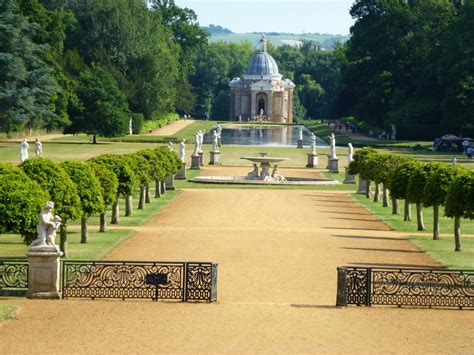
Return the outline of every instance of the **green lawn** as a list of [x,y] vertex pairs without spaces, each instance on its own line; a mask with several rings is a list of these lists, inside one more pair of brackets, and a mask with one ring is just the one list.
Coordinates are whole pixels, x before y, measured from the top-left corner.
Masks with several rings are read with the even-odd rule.
[[421,250],[426,252],[433,257],[452,269],[465,269],[474,270],[474,238],[466,238],[462,239],[462,252],[454,252],[454,243],[452,238],[442,237],[437,241],[435,241],[430,238],[415,236],[409,239],[416,244]]
[[0,304],[0,322],[7,320],[13,317],[17,308],[17,306],[12,305]]
[[[133,231],[127,230],[110,230],[105,233],[100,233],[91,229],[89,233],[88,243],[84,244],[80,244],[80,234],[79,230],[68,230],[68,260],[99,260],[103,258],[122,242],[133,235]],[[22,241],[21,237],[18,235],[5,234],[0,236],[0,258],[9,257],[15,257],[24,258],[29,249]]]

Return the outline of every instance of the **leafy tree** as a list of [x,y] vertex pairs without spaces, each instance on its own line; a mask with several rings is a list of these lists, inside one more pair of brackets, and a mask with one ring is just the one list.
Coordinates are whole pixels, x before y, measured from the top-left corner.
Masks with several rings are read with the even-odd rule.
[[6,132],[25,126],[29,128],[40,126],[54,115],[51,105],[52,97],[58,89],[50,68],[44,61],[45,47],[36,44],[30,39],[34,34],[35,25],[27,23],[26,18],[17,12],[18,8],[14,0],[5,0],[0,3],[0,125]]
[[[162,162],[156,152],[150,149],[145,150],[139,150],[136,154],[140,155],[148,161],[150,165],[150,173],[151,177],[155,182],[155,197],[160,197],[161,195],[160,181],[166,177]],[[150,202],[149,191],[149,186],[147,186],[146,191],[146,195],[145,202]]]
[[60,249],[67,257],[67,227],[68,221],[76,219],[81,215],[81,203],[76,186],[67,173],[58,165],[48,159],[41,158],[27,159],[19,166],[29,177],[40,185],[42,189],[48,192],[52,201],[55,203],[55,212],[61,217],[62,221],[60,232]]
[[404,211],[404,221],[411,221],[411,212],[410,203],[407,198],[408,191],[407,189],[410,177],[419,167],[420,162],[410,158],[407,158],[406,160],[400,163],[396,169],[390,170],[388,178],[388,187],[393,198],[405,200]]
[[0,163],[0,234],[8,232],[13,233],[17,233],[21,235],[25,244],[30,244],[33,240],[37,238],[37,232],[38,216],[44,204],[49,198],[48,193],[42,189],[37,183],[33,181],[19,168],[9,164]]
[[474,219],[474,172],[466,170],[455,178],[453,182],[449,185],[446,200],[445,212],[448,217],[454,218],[455,251],[461,251],[460,229],[461,223],[461,218]]
[[114,172],[119,182],[117,193],[117,198],[113,201],[111,224],[119,224],[119,196],[123,196],[127,202],[129,197],[133,195],[136,183],[136,177],[134,172],[130,166],[127,160],[118,155],[108,154],[107,155],[103,155],[90,159],[91,162],[104,166]]
[[101,213],[104,209],[104,201],[102,195],[102,189],[99,181],[95,175],[94,172],[90,166],[84,162],[74,161],[65,161],[59,165],[64,169],[71,179],[76,185],[81,204],[82,215],[81,218],[81,243],[87,243],[88,235],[87,224],[87,220],[89,216],[95,213]]
[[68,128],[67,132],[72,133],[84,133],[93,135],[93,143],[96,143],[96,135],[110,137],[122,135],[126,133],[128,129],[129,117],[127,103],[125,98],[119,89],[113,77],[100,67],[95,67],[91,70],[87,70],[81,73],[77,90],[78,97],[82,107],[71,115],[72,125]]
[[132,154],[128,154],[123,157],[127,159],[130,166],[136,174],[136,180],[137,186],[140,192],[140,195],[138,209],[144,209],[146,196],[146,191],[153,179],[151,171],[152,169],[151,164],[143,155],[134,153]]
[[423,190],[423,197],[422,201],[424,206],[428,207],[433,206],[433,240],[439,240],[439,207],[445,205],[448,188],[455,178],[462,171],[460,167],[449,164],[437,163],[429,163],[433,167],[430,172]]
[[104,207],[102,211],[100,211],[100,227],[99,232],[106,232],[106,210],[107,206],[112,205],[116,201],[119,183],[118,179],[113,170],[104,165],[102,165],[92,162],[88,162],[100,184],[101,188],[101,194],[103,198],[104,202]]
[[369,157],[373,155],[378,154],[374,149],[370,148],[363,148],[358,150],[354,153],[353,160],[349,165],[349,173],[353,175],[359,175],[362,179],[366,181],[366,197],[370,199],[370,177],[371,173],[368,167],[368,161]]

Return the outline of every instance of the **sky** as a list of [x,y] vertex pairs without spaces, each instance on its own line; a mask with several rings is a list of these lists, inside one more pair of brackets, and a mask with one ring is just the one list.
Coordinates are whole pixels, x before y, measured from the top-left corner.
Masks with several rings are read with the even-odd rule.
[[220,25],[237,33],[254,32],[324,33],[348,35],[351,26],[354,22],[348,11],[355,0],[234,0],[174,0],[181,7],[187,7],[193,9],[198,16],[199,23],[203,26],[208,26],[209,24]]

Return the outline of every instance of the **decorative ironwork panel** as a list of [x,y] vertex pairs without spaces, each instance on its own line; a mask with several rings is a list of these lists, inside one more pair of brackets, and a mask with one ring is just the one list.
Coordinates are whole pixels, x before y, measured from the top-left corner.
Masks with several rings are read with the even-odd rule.
[[28,286],[28,264],[27,260],[15,259],[9,260],[0,260],[0,291],[5,290],[27,290]]
[[469,308],[474,307],[474,271],[461,271],[398,269],[372,269],[372,281],[371,300],[372,304],[391,305],[427,306],[446,307],[465,307]]
[[474,270],[454,270],[420,269],[376,268],[347,267],[346,280],[347,304],[368,305],[424,306],[433,307],[447,307],[474,308]]
[[[64,298],[71,298],[75,297],[82,298],[147,298],[155,300],[184,300],[184,263],[152,262],[93,261],[63,261],[63,282],[62,289]],[[152,284],[146,281],[151,275],[162,274],[166,275],[166,283],[160,284]]]
[[369,296],[368,291],[369,291],[368,284],[369,286],[368,277],[368,268],[352,268],[348,267],[346,273],[346,284],[347,304],[366,305]]
[[186,263],[186,270],[187,279],[186,286],[186,299],[189,301],[206,301],[211,302],[217,300],[217,264],[213,263]]

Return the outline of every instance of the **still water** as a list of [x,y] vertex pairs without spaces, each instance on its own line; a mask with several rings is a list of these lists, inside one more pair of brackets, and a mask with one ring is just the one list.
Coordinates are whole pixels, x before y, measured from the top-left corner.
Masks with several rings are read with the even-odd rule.
[[[229,145],[269,146],[277,147],[292,146],[296,146],[299,134],[299,130],[300,126],[291,126],[254,125],[250,126],[223,127],[221,136],[223,145]],[[311,142],[310,140],[311,132],[305,127],[303,127],[303,144],[309,146]],[[213,130],[212,130],[204,136],[204,144],[212,144],[212,134]],[[321,138],[317,137],[317,146],[329,146]]]

